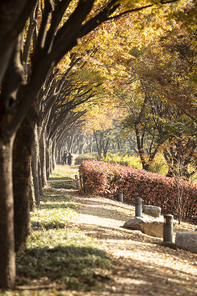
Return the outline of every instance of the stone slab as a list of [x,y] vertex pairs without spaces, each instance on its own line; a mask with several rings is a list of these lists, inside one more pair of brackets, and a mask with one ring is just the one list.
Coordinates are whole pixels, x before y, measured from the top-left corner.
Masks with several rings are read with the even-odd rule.
[[189,251],[193,253],[197,253],[197,233],[187,232],[177,232],[176,235],[175,239],[175,243],[177,244],[179,248]]
[[139,230],[144,233],[155,237],[163,237],[163,218],[149,219],[150,218],[136,217],[129,220],[124,223],[123,228],[125,228],[135,230]]
[[148,214],[146,215],[150,215],[154,217],[160,217],[161,211],[161,207],[150,205],[144,205],[143,208],[143,213]]

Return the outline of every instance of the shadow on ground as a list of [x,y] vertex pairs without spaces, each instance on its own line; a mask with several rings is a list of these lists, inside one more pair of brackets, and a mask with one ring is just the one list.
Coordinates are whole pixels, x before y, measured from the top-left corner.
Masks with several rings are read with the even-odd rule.
[[[107,276],[103,275],[102,271],[109,270],[111,269],[113,264],[105,252],[99,249],[90,247],[56,246],[57,247],[35,248],[29,249],[21,253],[17,258],[17,288],[20,289],[25,284],[32,285],[33,283],[35,289],[41,283],[46,285],[57,284],[63,285],[64,289],[85,290],[90,290],[98,287],[100,282],[111,279]],[[97,271],[100,270],[100,273]]]

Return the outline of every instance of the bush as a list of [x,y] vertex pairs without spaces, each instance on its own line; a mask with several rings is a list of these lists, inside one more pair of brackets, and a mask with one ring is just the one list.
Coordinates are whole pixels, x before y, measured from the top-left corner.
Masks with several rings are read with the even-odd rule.
[[[135,204],[135,198],[139,196],[143,199],[145,204],[150,204],[160,206],[163,214],[168,213],[172,213],[177,219],[178,215],[178,202],[177,193],[178,189],[174,178],[165,177],[161,175],[143,170],[133,168],[115,163],[106,163],[102,161],[84,161],[80,167],[80,172],[84,186],[82,190],[86,193],[103,195],[117,199],[119,191],[122,190],[124,195],[124,201],[130,204]],[[197,222],[197,186],[191,183],[180,180],[180,185],[183,189],[182,204],[184,205],[183,212],[183,219],[186,220]]]
[[100,160],[109,163],[117,163],[126,166],[130,166],[134,168],[141,169],[142,167],[142,165],[139,157],[138,156],[118,155],[110,154],[106,154],[108,155]]
[[155,157],[152,163],[150,164],[149,171],[154,172],[160,174],[164,176],[168,173],[168,166],[164,157],[162,153],[158,153]]
[[96,159],[98,158],[98,154],[96,153],[85,153],[87,154],[82,154],[76,157],[75,160],[75,165],[79,165],[85,160],[91,160]]
[[[130,166],[137,169],[142,169],[142,166],[141,161],[139,156],[119,155],[117,155],[109,153],[107,156],[102,158],[101,160],[105,162],[112,163],[117,163],[126,166]],[[153,162],[150,164],[149,171],[161,174],[165,176],[166,175],[168,171],[168,167],[162,153],[158,153],[155,157]]]

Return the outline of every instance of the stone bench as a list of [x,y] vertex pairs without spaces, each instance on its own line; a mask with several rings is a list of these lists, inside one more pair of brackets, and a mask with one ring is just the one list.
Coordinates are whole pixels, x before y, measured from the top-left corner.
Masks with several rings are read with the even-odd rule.
[[136,217],[129,220],[124,223],[123,228],[125,228],[133,230],[140,230],[142,233],[156,237],[158,237],[162,238],[163,236],[163,217],[154,219],[140,217]]
[[[125,228],[133,230],[138,230],[145,234],[152,236],[157,237],[163,238],[163,231],[164,219],[162,215],[161,217],[152,219],[154,218],[137,217],[130,219],[124,223],[123,228]],[[177,221],[175,220],[173,220],[173,225],[174,227],[177,223]]]
[[187,232],[178,232],[176,233],[175,242],[179,248],[189,251],[193,253],[197,253],[197,233]]

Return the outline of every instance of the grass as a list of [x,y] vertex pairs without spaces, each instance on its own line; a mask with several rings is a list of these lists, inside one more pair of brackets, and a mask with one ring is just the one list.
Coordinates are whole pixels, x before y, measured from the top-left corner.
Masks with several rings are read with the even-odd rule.
[[78,174],[78,169],[68,165],[57,165],[55,170],[50,176],[50,180],[53,180],[58,179],[56,180],[63,179],[67,180],[71,179],[75,179],[75,175]]
[[[103,250],[95,243],[94,239],[87,236],[82,232],[72,226],[72,221],[77,219],[78,214],[75,210],[75,205],[72,201],[71,197],[51,188],[43,189],[44,195],[40,204],[35,211],[31,215],[32,232],[28,239],[28,248],[16,256],[16,266],[17,276],[16,283],[17,289],[14,291],[0,291],[0,295],[5,296],[16,296],[20,295],[25,296],[44,296],[53,295],[57,296],[70,295],[68,291],[78,291],[78,295],[86,295],[86,291],[96,290],[99,291],[103,285],[105,281],[111,279],[106,275],[113,267],[113,263]],[[56,173],[58,178],[62,171],[61,165]],[[44,284],[45,288],[40,289]]]
[[76,187],[76,181],[74,180],[64,182],[64,180],[61,181],[51,182],[49,180],[48,185],[54,188],[58,188],[71,189],[75,189]]
[[54,188],[59,188],[72,189],[76,188],[76,186],[75,175],[78,174],[78,170],[76,169],[71,169],[73,168],[67,165],[57,165],[56,169],[50,176],[48,183],[48,185]]
[[19,255],[17,259],[17,263],[18,285],[25,284],[32,284],[33,280],[39,281],[44,278],[51,283],[54,282],[61,285],[66,289],[83,290],[87,291],[92,289],[99,288],[100,285],[95,272],[98,269],[111,269],[111,263],[104,252],[95,245],[91,238],[87,237],[75,229],[50,229],[46,230],[42,229],[43,230],[37,230],[31,237],[29,241],[29,249]]

